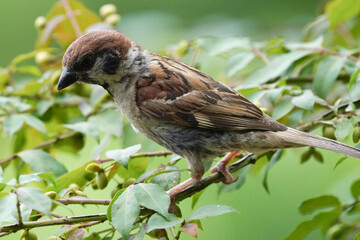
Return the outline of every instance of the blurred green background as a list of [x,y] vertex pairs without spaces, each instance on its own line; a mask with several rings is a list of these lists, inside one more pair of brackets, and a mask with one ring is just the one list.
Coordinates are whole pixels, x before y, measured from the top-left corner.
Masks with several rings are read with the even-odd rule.
[[[263,239],[272,240],[283,239],[302,221],[312,218],[298,214],[298,206],[306,199],[326,194],[336,194],[344,202],[350,199],[349,187],[352,181],[358,177],[360,162],[354,159],[348,159],[334,170],[334,165],[341,155],[324,151],[325,164],[312,161],[300,166],[300,156],[304,149],[286,150],[286,156],[271,169],[269,177],[270,195],[261,187],[266,163],[258,162],[249,173],[245,184],[239,191],[217,195],[218,186],[212,185],[201,197],[197,207],[207,204],[223,204],[232,206],[241,212],[238,214],[230,214],[203,220],[204,231],[200,231],[199,239],[239,239],[252,240]],[[122,18],[118,28],[146,49],[155,52],[160,51],[170,44],[176,43],[182,39],[191,39],[201,36],[244,36],[260,41],[279,35],[296,40],[300,39],[303,26],[316,17],[317,13],[323,4],[322,0],[268,0],[196,1],[188,0],[178,1],[140,0],[106,1],[93,0],[82,2],[96,12],[105,3],[115,3]],[[0,21],[2,32],[0,39],[0,66],[6,66],[9,61],[18,54],[31,51],[34,45],[37,33],[33,23],[36,17],[47,13],[55,1],[25,0],[0,0]],[[77,162],[73,162],[74,156],[70,155],[58,156],[70,170],[90,160],[89,152],[96,144],[88,138],[85,149],[80,152]],[[36,229],[41,239],[45,239],[52,233],[56,231],[57,227]],[[201,69],[213,76],[222,76],[225,69],[221,67]],[[191,200],[182,202],[183,216],[188,216],[191,212]],[[84,214],[100,212],[96,206],[92,208],[84,208],[73,214]],[[3,144],[0,137],[0,157],[9,156],[9,148]],[[143,151],[158,149],[155,145],[145,141]],[[318,230],[307,237],[309,239],[324,239]],[[19,233],[3,238],[6,239],[17,239]],[[155,165],[166,159],[160,158],[151,161]],[[181,239],[194,239],[184,233]],[[131,142],[137,142],[140,136],[135,135]],[[98,192],[98,198],[110,198]],[[216,56],[208,60],[217,62]],[[65,210],[63,214],[71,214]],[[184,160],[182,167],[186,166]]]

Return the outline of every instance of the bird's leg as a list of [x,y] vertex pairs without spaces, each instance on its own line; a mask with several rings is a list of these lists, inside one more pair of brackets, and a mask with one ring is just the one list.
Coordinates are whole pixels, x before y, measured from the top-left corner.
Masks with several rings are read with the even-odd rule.
[[219,172],[224,176],[221,180],[224,184],[230,184],[238,180],[236,179],[238,178],[234,179],[233,177],[230,173],[226,168],[226,166],[233,158],[237,156],[237,154],[242,150],[238,150],[236,151],[231,152],[227,154],[226,154],[224,158],[214,166],[211,170],[212,173]]
[[175,186],[169,190],[167,192],[170,197],[173,198],[179,193],[192,185],[200,181],[201,177],[199,178],[191,178]]

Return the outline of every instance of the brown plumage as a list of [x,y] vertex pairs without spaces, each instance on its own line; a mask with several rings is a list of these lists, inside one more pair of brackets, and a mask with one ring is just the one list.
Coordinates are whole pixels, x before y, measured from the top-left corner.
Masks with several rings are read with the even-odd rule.
[[[63,71],[58,84],[59,91],[77,81],[101,85],[111,94],[117,105],[123,112],[135,128],[154,141],[187,159],[189,166],[192,170],[191,179],[169,191],[169,195],[173,195],[200,179],[204,172],[202,161],[211,159],[216,156],[240,149],[256,152],[282,148],[312,146],[321,148],[355,157],[360,159],[360,150],[336,141],[306,133],[284,126],[265,114],[257,107],[240,94],[223,84],[216,81],[209,76],[181,62],[145,51],[122,34],[115,31],[99,31],[86,34],[75,41],[66,51],[63,61]],[[225,183],[233,181],[225,168],[225,163],[235,154],[230,154],[224,161],[217,165],[216,170],[222,172],[226,178]]]

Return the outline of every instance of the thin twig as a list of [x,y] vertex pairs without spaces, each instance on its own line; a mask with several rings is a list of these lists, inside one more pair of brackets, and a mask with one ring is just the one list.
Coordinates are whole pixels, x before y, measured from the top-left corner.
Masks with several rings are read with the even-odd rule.
[[83,215],[84,216],[65,217],[56,219],[42,220],[35,221],[25,222],[24,221],[22,225],[18,224],[12,224],[0,226],[0,232],[12,232],[17,231],[23,229],[29,229],[37,227],[42,227],[56,225],[68,224],[69,225],[75,224],[83,222],[96,221],[106,221],[107,217],[106,213],[101,213],[103,214]]
[[72,25],[77,37],[80,37],[82,34],[81,30],[77,21],[76,20],[74,12],[73,12],[69,3],[68,0],[63,0],[59,2],[63,5],[63,6],[65,9],[65,11]]
[[109,205],[111,201],[112,200],[100,199],[59,199],[55,201],[62,203],[63,205],[75,204],[79,204],[84,205],[88,204],[101,205]]
[[[155,152],[149,152],[137,153],[133,155],[130,156],[130,160],[131,159],[142,157],[160,156],[167,156],[172,154],[172,152],[168,151],[157,151]],[[104,159],[100,159],[96,160],[96,163],[102,163],[110,161],[114,161],[115,160],[110,158],[106,158]]]

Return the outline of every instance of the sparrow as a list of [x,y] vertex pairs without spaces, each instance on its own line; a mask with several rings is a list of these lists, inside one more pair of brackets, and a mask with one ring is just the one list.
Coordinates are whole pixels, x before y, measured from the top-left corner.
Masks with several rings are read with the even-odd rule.
[[194,68],[176,60],[155,54],[145,50],[121,33],[113,30],[103,30],[90,32],[80,37],[69,46],[63,57],[63,69],[56,89],[61,90],[77,82],[101,85],[111,95],[118,107],[137,130],[160,145],[185,158],[191,171],[191,178],[169,190],[169,195],[173,196],[200,180],[204,173],[204,161],[209,161],[218,156],[226,154],[224,159],[218,163],[212,171],[220,171],[224,176],[223,183],[230,183],[234,181],[231,175],[226,169],[226,165],[240,150],[244,150],[255,153],[278,149],[310,146],[330,150],[360,159],[360,150],[354,147],[333,140],[296,130],[279,123],[264,113],[255,105],[236,91]]

